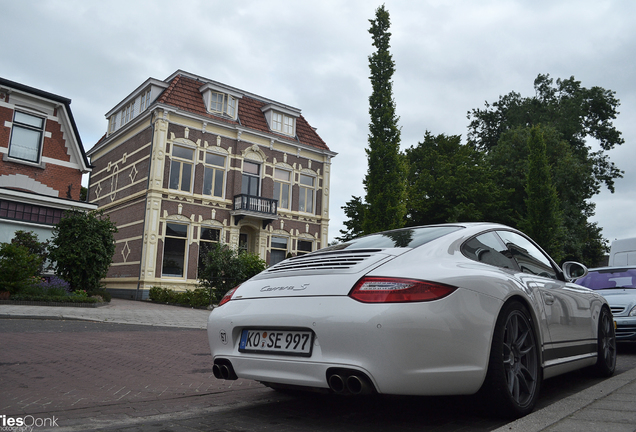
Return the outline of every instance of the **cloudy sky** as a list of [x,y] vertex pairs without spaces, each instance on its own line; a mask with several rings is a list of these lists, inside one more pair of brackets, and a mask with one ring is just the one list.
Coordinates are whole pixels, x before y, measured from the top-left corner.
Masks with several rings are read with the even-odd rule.
[[[2,53],[0,57],[0,76],[72,99],[71,105],[86,151],[106,132],[105,113],[149,77],[163,80],[179,68],[298,108],[337,155],[332,165],[330,239],[338,235],[344,218],[341,208],[353,195],[364,195],[362,180],[367,170],[364,149],[367,145],[369,80],[368,57],[373,51],[368,22],[382,3],[365,0],[182,0],[178,1],[114,0],[0,0]],[[434,134],[467,135],[467,112],[512,91],[532,97],[534,79],[540,72],[559,79],[574,76],[585,87],[598,86],[615,91],[622,104],[615,124],[627,143],[608,154],[626,175],[616,183],[616,193],[603,192],[595,197],[596,217],[607,240],[636,236],[636,29],[636,2],[629,0],[456,0],[385,0],[391,19],[391,50],[396,66],[393,89],[405,148],[418,144],[427,130]]]

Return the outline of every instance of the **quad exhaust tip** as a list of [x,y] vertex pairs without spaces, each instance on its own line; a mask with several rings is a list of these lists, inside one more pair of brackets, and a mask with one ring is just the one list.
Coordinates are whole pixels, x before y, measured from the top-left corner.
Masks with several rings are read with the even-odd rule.
[[236,374],[230,361],[226,359],[216,359],[212,368],[213,375],[218,379],[231,380],[235,380],[239,378]]

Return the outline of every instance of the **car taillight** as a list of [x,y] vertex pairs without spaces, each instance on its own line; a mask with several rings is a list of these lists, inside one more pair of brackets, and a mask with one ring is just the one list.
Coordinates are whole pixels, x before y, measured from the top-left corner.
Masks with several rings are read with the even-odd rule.
[[430,301],[440,299],[450,294],[457,289],[455,287],[442,284],[411,279],[378,277],[363,277],[356,284],[350,292],[349,296],[356,300],[366,303],[386,303],[417,302]]
[[240,285],[236,287],[229,290],[223,297],[219,303],[218,306],[221,306],[230,301],[232,297]]

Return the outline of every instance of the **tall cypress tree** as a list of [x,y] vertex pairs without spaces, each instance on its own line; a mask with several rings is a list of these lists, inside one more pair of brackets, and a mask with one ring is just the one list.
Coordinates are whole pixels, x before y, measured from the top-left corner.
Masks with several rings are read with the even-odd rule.
[[388,12],[383,5],[376,10],[375,20],[368,20],[371,24],[369,32],[372,36],[374,46],[377,50],[369,57],[370,77],[373,91],[369,99],[370,129],[367,148],[368,170],[364,180],[367,204],[362,226],[365,233],[369,233],[403,227],[405,223],[406,207],[406,173],[404,156],[400,152],[400,130],[397,124],[399,119],[396,115],[392,89],[392,76],[395,70],[395,64],[389,51],[390,45],[390,20]]
[[556,188],[553,183],[546,151],[546,146],[540,126],[533,126],[530,131],[530,136],[527,143],[529,151],[525,190],[527,195],[526,201],[527,212],[520,224],[522,229],[530,236],[556,260],[560,261],[563,255],[561,242],[562,222],[562,214],[560,208],[560,201],[558,197]]

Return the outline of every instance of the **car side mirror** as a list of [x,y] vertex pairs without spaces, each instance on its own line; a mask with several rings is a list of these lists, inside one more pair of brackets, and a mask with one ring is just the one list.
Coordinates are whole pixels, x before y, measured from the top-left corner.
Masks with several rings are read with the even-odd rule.
[[566,261],[568,262],[563,263],[562,268],[564,276],[567,280],[572,280],[584,277],[589,273],[587,267],[580,263],[571,261]]

